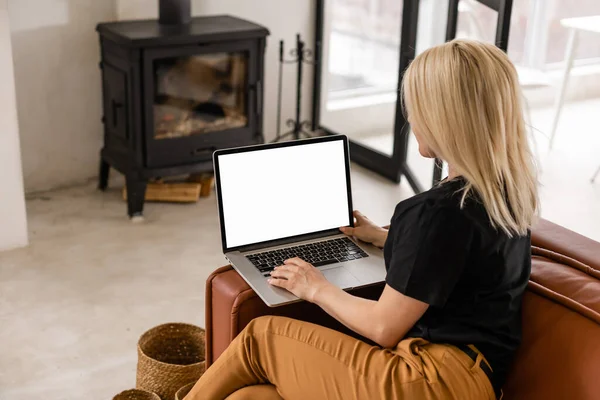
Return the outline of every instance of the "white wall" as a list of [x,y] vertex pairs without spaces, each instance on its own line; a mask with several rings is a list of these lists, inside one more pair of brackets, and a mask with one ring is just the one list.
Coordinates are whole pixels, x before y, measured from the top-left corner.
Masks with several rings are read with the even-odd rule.
[[116,0],[8,0],[11,28],[16,84],[18,112],[22,148],[24,184],[27,192],[38,191],[82,182],[97,174],[99,153],[102,141],[101,106],[101,79],[98,67],[99,57],[99,44],[95,26],[98,22],[116,20]]
[[7,0],[0,0],[0,149],[0,180],[1,184],[0,195],[0,251],[26,245],[28,240],[27,235],[26,215],[21,167],[21,162],[15,93],[13,63],[7,5]]
[[[268,39],[265,63],[265,101],[264,130],[266,139],[270,140],[275,136],[276,124],[277,90],[279,49],[279,40],[284,40],[286,48],[290,49],[295,43],[295,33],[300,33],[308,48],[313,49],[314,34],[315,2],[311,0],[192,0],[192,12],[194,16],[205,15],[228,14],[249,20],[267,27],[271,33]],[[157,18],[158,0],[117,0],[117,13],[120,20],[132,19]],[[288,128],[284,126],[285,121],[295,115],[295,91],[296,69],[295,65],[287,65],[284,70],[283,81],[282,132],[286,132]],[[306,66],[304,75],[303,100],[303,119],[311,118],[312,80],[312,66]]]
[[[33,192],[80,183],[96,176],[99,152],[102,144],[101,103],[101,79],[98,67],[99,49],[95,25],[99,22],[121,19],[157,18],[158,0],[2,0],[8,3],[10,18],[22,152],[25,192]],[[193,0],[193,15],[229,14],[247,19],[266,26],[271,32],[267,47],[266,62],[264,131],[268,140],[274,137],[276,122],[278,55],[278,41],[284,38],[289,49],[294,43],[296,33],[301,33],[309,48],[313,48],[314,2],[303,0]],[[285,67],[282,120],[293,117],[295,108],[295,65]],[[310,118],[312,75],[312,68],[306,67],[304,77],[303,99],[304,118]]]
[[158,18],[158,0],[116,0],[117,16],[119,20],[141,19]]

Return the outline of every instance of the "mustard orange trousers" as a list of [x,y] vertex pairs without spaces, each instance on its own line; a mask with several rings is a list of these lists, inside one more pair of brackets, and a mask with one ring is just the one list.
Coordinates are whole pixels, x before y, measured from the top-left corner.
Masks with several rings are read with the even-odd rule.
[[481,353],[475,361],[453,345],[433,344],[419,338],[404,339],[393,349],[382,349],[328,328],[284,317],[265,316],[255,319],[245,328],[201,378],[184,400],[244,400],[248,399],[271,400],[299,400],[404,399],[419,400],[442,399],[496,399],[491,384],[479,365],[485,361]]

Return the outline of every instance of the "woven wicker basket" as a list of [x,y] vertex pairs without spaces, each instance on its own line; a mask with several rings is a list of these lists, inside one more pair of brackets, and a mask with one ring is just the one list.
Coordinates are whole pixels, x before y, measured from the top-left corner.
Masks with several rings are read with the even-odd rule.
[[196,382],[195,381],[189,383],[182,387],[176,392],[175,396],[175,400],[183,400],[187,394],[191,391]]
[[136,383],[137,388],[147,390],[158,394],[162,400],[172,400],[176,392],[187,383],[198,380],[205,370],[205,331],[197,326],[181,323],[168,323],[150,329],[141,336],[138,343],[138,359]]
[[131,389],[122,392],[114,397],[113,396],[113,400],[160,400],[160,398],[157,394],[143,390],[135,389]]

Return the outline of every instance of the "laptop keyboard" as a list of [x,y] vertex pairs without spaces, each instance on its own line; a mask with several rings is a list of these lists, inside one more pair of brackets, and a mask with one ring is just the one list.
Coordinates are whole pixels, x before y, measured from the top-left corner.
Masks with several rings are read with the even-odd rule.
[[251,254],[246,256],[259,270],[265,277],[277,266],[282,265],[285,260],[295,257],[299,257],[305,261],[310,263],[316,267],[327,265],[339,262],[353,260],[368,257],[368,255],[353,242],[349,239],[345,237],[320,242],[280,249],[259,253]]

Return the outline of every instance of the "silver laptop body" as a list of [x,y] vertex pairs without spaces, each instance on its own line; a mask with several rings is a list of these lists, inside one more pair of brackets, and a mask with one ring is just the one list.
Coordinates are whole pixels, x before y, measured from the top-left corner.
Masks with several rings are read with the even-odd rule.
[[215,151],[213,157],[223,252],[230,263],[268,306],[273,307],[299,301],[297,297],[285,290],[271,286],[267,281],[273,266],[281,264],[281,260],[297,255],[319,268],[328,280],[342,289],[350,289],[382,282],[386,275],[382,250],[376,247],[345,236],[339,232],[339,226],[353,226],[348,143],[346,136],[338,135],[288,142],[252,146]]

